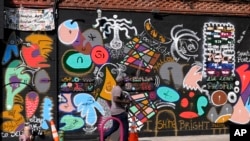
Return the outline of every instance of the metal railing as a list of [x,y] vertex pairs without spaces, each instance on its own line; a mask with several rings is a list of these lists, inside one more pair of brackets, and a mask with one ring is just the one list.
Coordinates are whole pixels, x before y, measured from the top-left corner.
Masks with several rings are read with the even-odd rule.
[[102,122],[100,132],[100,141],[105,141],[103,140],[104,134],[104,127],[105,123],[109,121],[110,120],[117,120],[115,121],[119,122],[120,128],[120,141],[123,141],[123,137],[122,139],[123,135],[123,125],[120,119],[119,119],[115,117],[110,117],[106,119]]

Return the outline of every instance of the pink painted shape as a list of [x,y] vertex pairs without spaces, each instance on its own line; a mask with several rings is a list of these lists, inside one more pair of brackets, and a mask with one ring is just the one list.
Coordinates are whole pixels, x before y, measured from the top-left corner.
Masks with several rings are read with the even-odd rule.
[[63,103],[62,102],[59,106],[59,110],[65,112],[71,112],[75,110],[75,109],[72,103],[71,98],[71,94],[67,93],[66,93],[62,95],[66,98],[67,102]]
[[103,135],[104,131],[104,127],[105,123],[109,121],[110,120],[115,120],[119,122],[121,128],[120,129],[120,141],[123,141],[123,137],[122,139],[123,135],[123,125],[121,121],[119,121],[121,120],[115,117],[110,117],[108,118],[102,122],[100,132],[100,136],[101,140],[99,141],[105,141],[103,139],[104,133]]
[[235,104],[233,108],[233,112],[230,119],[229,120],[235,123],[242,124],[246,124],[248,123],[250,119],[249,118],[249,113],[248,111],[245,107],[242,99],[240,98],[239,98],[237,103]]
[[34,114],[36,111],[39,104],[39,96],[36,92],[32,91],[33,92],[30,92],[26,95],[25,100],[26,117],[29,118],[31,118]]
[[196,65],[192,67],[188,72],[185,77],[183,81],[183,86],[187,88],[188,89],[193,90],[197,90],[197,89],[201,91],[201,88],[199,84],[197,83],[202,80],[202,74],[199,70],[201,69],[201,67],[197,65]]

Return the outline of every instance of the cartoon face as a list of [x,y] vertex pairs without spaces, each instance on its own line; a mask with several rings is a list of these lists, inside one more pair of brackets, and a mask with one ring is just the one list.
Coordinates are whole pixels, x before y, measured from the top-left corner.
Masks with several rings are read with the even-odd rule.
[[221,65],[222,66],[221,73],[223,76],[227,76],[231,75],[231,73],[233,69],[233,64],[226,63]]

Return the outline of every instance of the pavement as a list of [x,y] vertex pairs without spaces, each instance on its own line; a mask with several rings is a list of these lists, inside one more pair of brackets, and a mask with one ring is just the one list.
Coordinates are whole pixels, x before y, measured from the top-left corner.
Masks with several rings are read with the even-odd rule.
[[[230,135],[229,133],[227,134],[223,134],[207,135],[191,135],[175,136],[170,136],[146,137],[140,137],[139,135],[138,141],[230,141]],[[117,130],[115,133],[113,133],[107,141],[119,141],[119,136],[120,138],[119,132],[121,131]]]
[[221,134],[219,135],[202,135],[186,136],[172,136],[156,137],[145,137],[139,138],[139,141],[230,141],[230,135],[228,134]]

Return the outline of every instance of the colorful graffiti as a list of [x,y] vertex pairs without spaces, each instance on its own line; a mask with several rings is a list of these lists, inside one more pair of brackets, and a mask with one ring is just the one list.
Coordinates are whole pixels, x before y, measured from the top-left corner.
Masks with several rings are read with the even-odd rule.
[[[6,65],[3,76],[4,80],[3,91],[3,98],[5,99],[2,103],[3,108],[2,117],[1,130],[2,138],[17,137],[21,135],[23,129],[26,122],[29,122],[32,128],[32,132],[36,132],[38,136],[39,135],[50,135],[51,131],[46,129],[49,129],[51,125],[46,123],[53,119],[53,109],[54,111],[53,103],[56,102],[49,93],[51,86],[51,77],[46,69],[52,65],[50,61],[50,54],[53,50],[53,39],[47,35],[38,33],[32,33],[23,38],[17,36],[16,32],[12,32],[9,37],[8,42],[5,49],[6,50],[2,59],[2,65]],[[14,56],[11,55],[14,53]]]
[[[4,97],[2,117],[3,121],[1,125],[2,138],[17,137],[21,134],[25,122],[30,122],[33,130],[38,131],[40,135],[52,135],[51,122],[56,121],[59,130],[69,133],[75,133],[94,134],[100,132],[100,126],[104,120],[110,117],[111,91],[116,82],[115,77],[124,76],[126,84],[124,88],[125,93],[131,95],[131,103],[128,108],[129,121],[136,116],[136,123],[139,133],[148,134],[155,136],[159,136],[165,133],[176,136],[181,135],[185,132],[204,131],[210,134],[228,133],[227,121],[239,124],[249,124],[249,114],[250,110],[249,101],[249,51],[237,50],[236,46],[240,43],[235,31],[238,27],[230,23],[205,21],[199,29],[183,23],[166,24],[166,29],[160,29],[157,22],[153,22],[149,17],[144,20],[140,26],[133,21],[113,13],[113,17],[99,15],[87,26],[83,26],[78,19],[62,18],[57,30],[59,44],[53,45],[54,39],[46,34],[34,33],[19,38],[15,32],[11,33],[7,42],[2,60],[4,71],[3,97]],[[109,128],[113,122],[108,122],[104,124],[105,129]],[[50,55],[54,52],[59,53]]]

